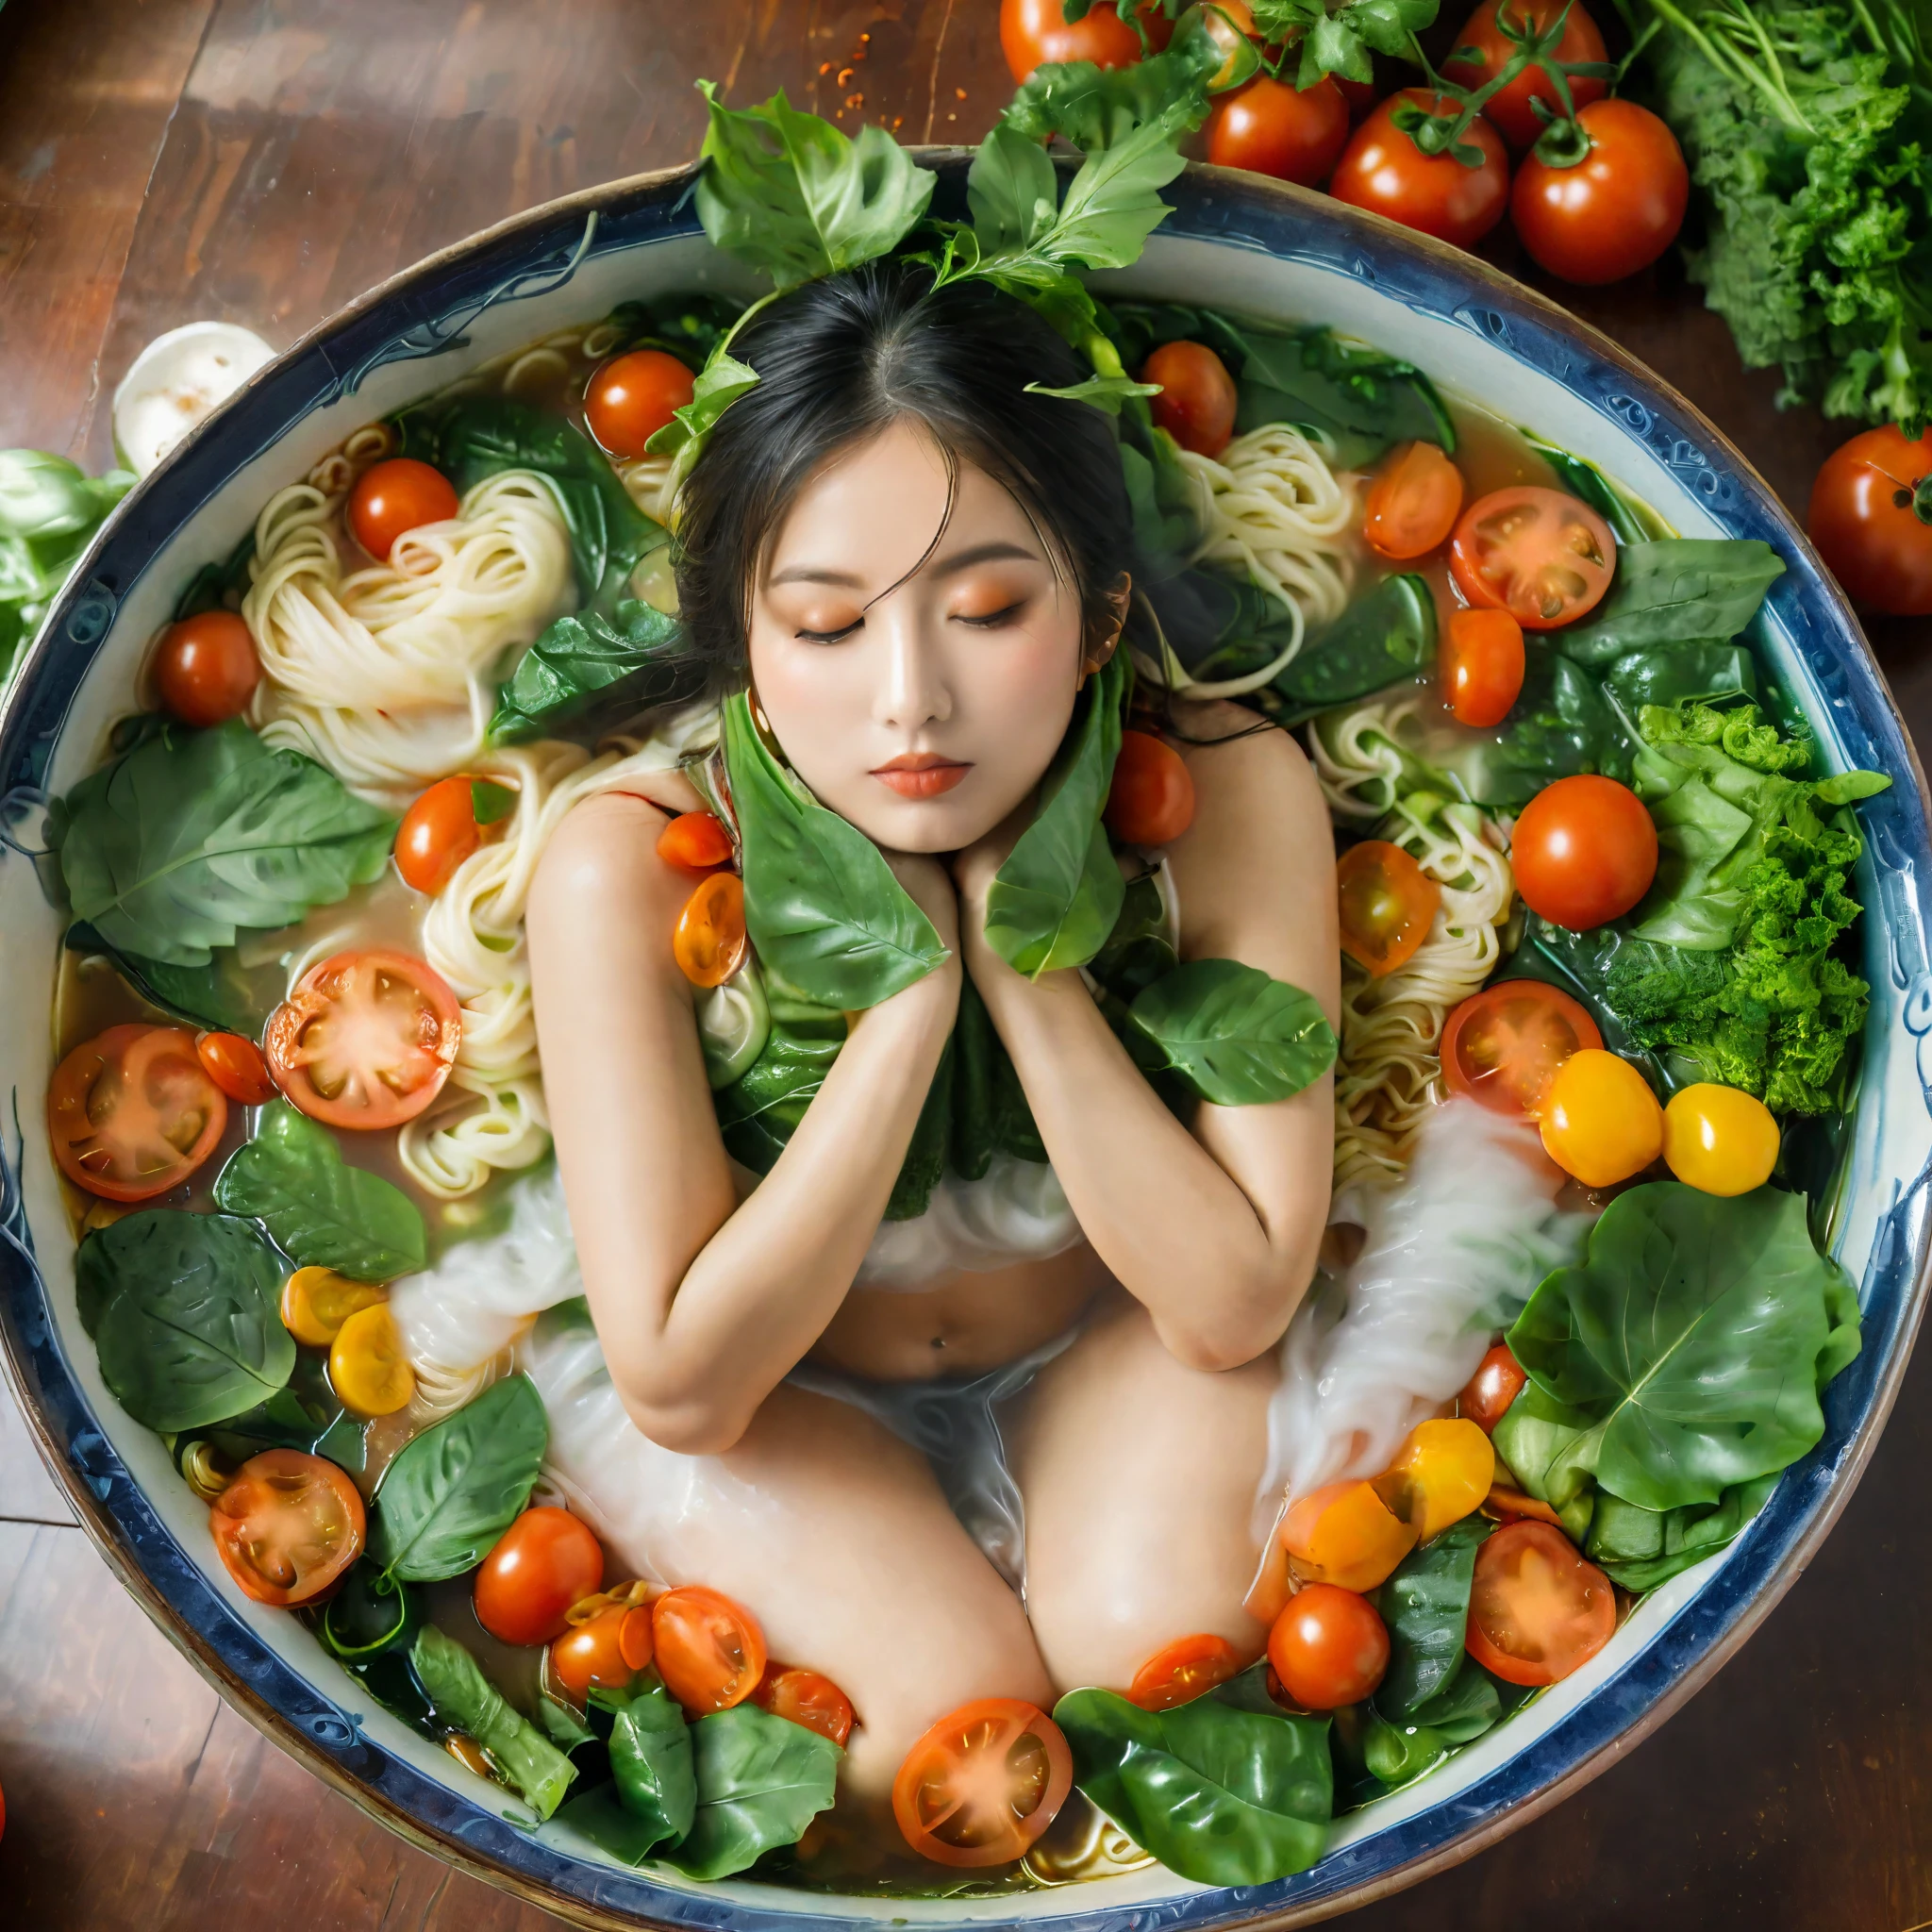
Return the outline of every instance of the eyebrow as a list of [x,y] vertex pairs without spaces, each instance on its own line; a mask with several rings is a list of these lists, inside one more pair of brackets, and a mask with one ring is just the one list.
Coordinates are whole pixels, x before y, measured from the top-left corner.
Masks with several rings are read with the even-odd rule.
[[[1037,551],[1007,540],[996,540],[964,550],[929,567],[933,576],[945,576],[986,562],[1000,560],[1043,561]],[[767,580],[769,589],[791,583],[814,583],[856,590],[863,589],[863,582],[855,575],[829,567],[805,563],[777,572]]]

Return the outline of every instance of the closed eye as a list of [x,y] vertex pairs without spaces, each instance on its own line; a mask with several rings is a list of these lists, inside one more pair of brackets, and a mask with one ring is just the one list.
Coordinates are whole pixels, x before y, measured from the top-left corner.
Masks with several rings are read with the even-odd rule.
[[1021,599],[995,611],[982,615],[958,614],[956,620],[974,627],[987,628],[997,627],[1015,621],[1024,608],[1025,599]]
[[829,644],[843,641],[863,627],[864,621],[861,616],[849,625],[835,630],[820,631],[803,628],[794,633],[795,640],[809,642]]

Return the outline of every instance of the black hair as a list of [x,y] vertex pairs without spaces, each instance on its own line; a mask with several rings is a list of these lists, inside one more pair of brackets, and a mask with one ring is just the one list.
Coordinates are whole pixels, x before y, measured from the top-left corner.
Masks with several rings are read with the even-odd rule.
[[686,642],[720,690],[743,688],[754,579],[766,545],[801,487],[831,456],[904,420],[915,421],[935,438],[954,480],[962,460],[985,472],[1011,493],[1041,537],[1057,568],[1070,568],[1091,640],[1105,641],[1118,628],[1114,596],[1132,561],[1132,517],[1116,439],[1106,414],[1088,404],[1027,392],[1027,384],[1071,387],[1092,374],[1079,355],[1025,304],[977,279],[935,288],[930,268],[890,257],[791,290],[748,322],[731,352],[758,372],[759,382],[724,412],[683,488],[679,506],[677,583]]

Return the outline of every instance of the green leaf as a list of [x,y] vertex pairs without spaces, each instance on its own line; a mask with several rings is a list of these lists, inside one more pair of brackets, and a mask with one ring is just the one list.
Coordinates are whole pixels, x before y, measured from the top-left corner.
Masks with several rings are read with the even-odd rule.
[[691,1878],[710,1881],[746,1870],[768,1850],[795,1843],[814,1816],[832,1806],[841,1749],[827,1738],[746,1703],[701,1719],[691,1728],[697,1789],[695,1814],[689,1834],[666,1859]]
[[1241,330],[1248,353],[1239,373],[1238,433],[1282,422],[1321,432],[1336,441],[1344,461],[1364,463],[1397,442],[1430,441],[1453,456],[1457,443],[1453,421],[1429,377],[1417,365],[1340,339],[1324,326],[1285,335],[1249,326]]
[[370,1552],[389,1578],[425,1582],[460,1575],[478,1565],[527,1503],[549,1440],[543,1403],[527,1375],[517,1374],[496,1382],[463,1408],[410,1440],[391,1464],[376,1493],[370,1536]]
[[1498,1423],[1491,1437],[1497,1455],[1525,1493],[1562,1512],[1589,1496],[1592,1489],[1600,1438],[1592,1432],[1588,1416],[1568,1408],[1533,1384],[1528,1384]]
[[544,630],[519,661],[510,682],[503,688],[489,731],[493,742],[511,743],[556,733],[565,725],[587,734],[595,721],[694,699],[705,690],[707,673],[686,648],[678,621],[641,602],[627,598],[619,602],[611,619],[593,611],[558,618]]
[[1129,398],[1161,393],[1161,385],[1138,382],[1126,377],[1095,375],[1074,385],[1057,388],[1036,383],[1025,384],[1025,391],[1071,401],[1083,402],[1104,409],[1109,415],[1118,416],[1124,402]]
[[1391,1660],[1374,1698],[1378,1711],[1391,1725],[1427,1722],[1420,1714],[1452,1690],[1464,1665],[1468,1612],[1476,1552],[1494,1525],[1474,1515],[1456,1524],[1404,1559],[1380,1591],[1380,1609],[1391,1641]]
[[1182,963],[1134,998],[1129,1014],[1132,1025],[1159,1051],[1159,1065],[1178,1074],[1199,1098],[1220,1106],[1244,1106],[1282,1100],[1301,1091],[1333,1066],[1339,1043],[1313,996],[1242,962],[1210,958]]
[[384,1282],[425,1267],[426,1232],[421,1212],[404,1192],[374,1173],[345,1163],[336,1136],[279,1099],[262,1110],[255,1137],[232,1155],[216,1182],[215,1200],[227,1212],[262,1221],[277,1243],[299,1266],[325,1266],[360,1281]]
[[756,387],[758,379],[756,370],[730,356],[721,344],[695,379],[692,400],[675,410],[673,422],[655,433],[645,444],[649,455],[671,455],[686,458],[686,468],[722,414],[733,403]]
[[[1410,573],[1388,577],[1309,640],[1257,699],[1285,726],[1418,675],[1434,662],[1437,639],[1435,606],[1425,579]],[[1238,674],[1207,665],[1203,677]]]
[[1673,706],[1681,702],[1734,697],[1756,698],[1758,692],[1758,676],[1755,658],[1748,645],[1737,643],[1695,642],[1637,650],[1612,661],[1604,673],[1604,685],[1627,716],[1635,719],[1646,706]]
[[141,958],[109,945],[91,924],[75,921],[67,929],[63,944],[74,953],[105,956],[136,993],[152,1004],[200,1027],[258,1038],[286,990],[286,972],[279,963],[244,969],[234,947],[218,948],[204,966],[186,967]]
[[1055,225],[1035,246],[1058,266],[1078,265],[1092,269],[1127,267],[1139,259],[1149,233],[1164,220],[1170,209],[1158,192],[1177,177],[1185,164],[1174,144],[1197,121],[1193,101],[1182,99],[1114,144],[1090,154],[1075,174],[1062,200]]
[[94,480],[69,459],[45,452],[17,447],[0,451],[0,538],[40,542],[58,538],[73,539],[88,537],[136,480],[129,472],[114,470]]
[[1088,60],[1041,64],[1023,82],[997,126],[1041,152],[1041,143],[1058,134],[1086,154],[1103,151],[1165,116],[1175,116],[1182,131],[1196,127],[1206,119],[1209,107],[1208,84],[1224,62],[1224,55],[1196,12],[1182,25],[1165,51],[1120,67],[1102,68]]
[[358,1560],[336,1594],[328,1599],[318,1628],[325,1648],[343,1662],[361,1661],[381,1654],[410,1651],[425,1621],[425,1610],[420,1594],[406,1584],[386,1578],[367,1557]]
[[1760,1510],[1776,1486],[1777,1475],[1771,1475],[1726,1489],[1717,1505],[1689,1505],[1660,1512],[1639,1507],[1606,1492],[1599,1497],[1585,1552],[1622,1588],[1637,1592],[1654,1589],[1727,1545]]
[[1607,597],[1588,621],[1558,633],[1552,641],[1576,662],[1599,668],[1630,652],[1660,644],[1729,640],[1743,630],[1756,615],[1769,589],[1786,567],[1770,546],[1759,540],[1668,538],[1624,544],[1617,553],[1615,578]]
[[953,1037],[953,1116],[949,1145],[949,1163],[952,1171],[969,1181],[984,1177],[996,1155],[1044,1164],[1047,1157],[1013,1063],[993,1027],[983,1000],[969,975],[962,979],[959,1008]]
[[568,1758],[503,1698],[465,1646],[433,1624],[419,1632],[410,1654],[411,1667],[438,1715],[479,1744],[543,1820],[552,1816],[577,1773]]
[[681,1710],[659,1682],[638,1695],[620,1695],[610,1703],[616,1717],[607,1744],[619,1801],[639,1828],[637,1840],[649,1833],[652,1846],[678,1841],[690,1834],[695,1815],[697,1790],[691,1734]]
[[1058,218],[1058,178],[1053,160],[1038,138],[1029,138],[1010,124],[1010,109],[983,139],[968,173],[968,200],[978,246],[988,255],[1030,249]]
[[1620,546],[1627,547],[1670,534],[1659,519],[1638,500],[1625,496],[1592,461],[1578,457],[1539,436],[1535,431],[1519,425],[1518,432],[1555,472],[1558,487],[1593,508],[1609,525]]

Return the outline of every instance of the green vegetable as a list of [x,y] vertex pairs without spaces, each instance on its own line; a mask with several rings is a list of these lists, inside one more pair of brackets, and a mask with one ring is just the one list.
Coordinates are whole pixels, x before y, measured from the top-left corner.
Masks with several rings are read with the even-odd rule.
[[152,1208],[131,1214],[82,1240],[75,1257],[76,1300],[83,1325],[96,1341],[103,1379],[132,1419],[165,1435],[201,1428],[245,1412],[269,1399],[288,1382],[295,1362],[295,1346],[278,1314],[282,1270],[272,1246],[250,1223],[227,1217]]
[[568,1758],[505,1700],[486,1676],[469,1650],[435,1625],[425,1626],[417,1636],[410,1656],[411,1666],[438,1716],[474,1740],[543,1820],[550,1818],[577,1773]]
[[1190,129],[1206,120],[1209,107],[1208,84],[1224,62],[1224,54],[1195,12],[1174,34],[1167,49],[1123,67],[1103,69],[1089,61],[1043,63],[1021,85],[1000,122],[1037,153],[1051,136],[1058,134],[1085,154],[1107,149],[1183,101],[1191,105]]
[[461,1409],[413,1438],[392,1460],[376,1494],[370,1533],[370,1553],[389,1580],[428,1582],[463,1574],[479,1564],[528,1502],[549,1438],[542,1400],[526,1375],[516,1374],[497,1382]]
[[250,585],[250,567],[256,553],[254,529],[252,525],[224,561],[205,564],[189,579],[176,601],[173,617],[177,621],[216,609],[237,609]]
[[843,1015],[838,1009],[792,1002],[770,1017],[766,1041],[751,1066],[734,1082],[716,1091],[715,1104],[724,1143],[734,1158],[759,1174],[769,1173],[819,1090],[848,1036]]
[[341,1660],[355,1662],[384,1654],[411,1651],[424,1625],[425,1613],[420,1595],[408,1585],[385,1576],[365,1557],[358,1561],[337,1593],[327,1601],[317,1628],[325,1647]]
[[108,946],[170,966],[203,967],[243,928],[285,927],[378,876],[387,861],[397,821],[358,799],[321,765],[290,750],[271,750],[239,719],[204,732],[163,726],[129,753],[78,783],[53,816],[59,862],[75,918],[92,925]]
[[1494,1428],[1492,1441],[1499,1457],[1526,1493],[1550,1505],[1579,1536],[1589,1527],[1593,1507],[1594,1470],[1599,1441],[1582,1419],[1533,1384],[1526,1385]]
[[1238,433],[1287,422],[1330,438],[1343,464],[1361,464],[1396,443],[1415,440],[1434,442],[1452,455],[1457,446],[1454,423],[1429,377],[1416,365],[1341,340],[1324,326],[1283,335],[1250,326],[1242,331],[1248,353],[1239,375]]
[[[592,1691],[596,1701],[615,1714],[608,1745],[618,1800],[632,1822],[633,1843],[649,1833],[652,1846],[681,1841],[691,1830],[696,1810],[697,1788],[691,1732],[680,1708],[658,1681],[637,1694]],[[645,1847],[632,1856],[631,1862],[644,1855]]]
[[1325,74],[1334,74],[1365,83],[1374,79],[1373,53],[1413,61],[1416,58],[1414,36],[1433,25],[1438,14],[1438,0],[1255,0],[1252,8],[1257,32],[1265,40],[1298,39],[1301,54],[1294,85],[1307,90]]
[[1759,687],[1756,661],[1748,645],[1740,643],[1690,642],[1634,651],[1613,660],[1604,674],[1604,686],[1628,721],[1636,719],[1646,706],[1673,707],[1687,701],[1757,697]]
[[262,1110],[255,1138],[234,1153],[216,1182],[215,1200],[227,1212],[262,1221],[278,1244],[299,1266],[326,1266],[358,1280],[383,1282],[422,1269],[426,1263],[426,1232],[421,1212],[403,1191],[372,1172],[344,1163],[336,1137],[279,1099]]
[[64,944],[80,955],[104,955],[140,997],[201,1028],[237,1032],[257,1039],[286,989],[286,973],[279,963],[245,970],[234,947],[216,948],[205,965],[189,967],[141,958],[112,946],[90,924],[78,921],[68,925]]
[[1388,1723],[1398,1725],[1424,1722],[1419,1713],[1441,1704],[1462,1674],[1478,1675],[1475,1665],[1466,1664],[1465,1635],[1476,1552],[1494,1525],[1473,1515],[1453,1525],[1404,1559],[1381,1589],[1378,1606],[1391,1640],[1390,1664],[1374,1695],[1375,1708]]
[[1150,396],[1163,392],[1160,385],[1139,382],[1124,376],[1096,376],[1072,385],[1057,388],[1034,382],[1025,385],[1025,391],[1069,401],[1083,402],[1101,408],[1110,415],[1119,416],[1124,404],[1130,398]]
[[1738,636],[1755,618],[1770,587],[1785,573],[1785,565],[1769,545],[1757,540],[1668,538],[1623,544],[1618,551],[1614,581],[1605,600],[1588,620],[1556,634],[1552,641],[1568,658],[1599,669],[1629,653],[1657,645],[1726,641]]
[[1660,1512],[1641,1508],[1605,1492],[1598,1497],[1585,1552],[1620,1586],[1634,1592],[1652,1590],[1728,1544],[1760,1510],[1776,1486],[1777,1475],[1726,1488],[1716,1506],[1690,1505]]
[[679,482],[724,409],[758,385],[758,374],[748,365],[728,355],[722,343],[696,378],[691,401],[675,408],[673,422],[655,432],[646,444],[646,454],[676,456],[681,467],[673,472],[673,483]]
[[640,601],[627,598],[619,601],[610,619],[594,611],[558,618],[535,640],[503,690],[489,731],[494,742],[510,743],[555,733],[564,724],[586,734],[601,720],[611,722],[652,707],[687,702],[698,696],[705,687],[706,672],[683,648],[683,633],[676,620]]
[[1199,1098],[1220,1106],[1243,1106],[1282,1100],[1301,1091],[1333,1065],[1339,1045],[1314,996],[1251,967],[1226,958],[1204,958],[1182,963],[1138,995],[1129,1009],[1130,1024],[1158,1052],[1153,1065],[1177,1074]]
[[68,459],[32,449],[0,450],[0,690],[4,690],[22,655],[102,520],[137,479],[128,472],[116,470],[92,480]]
[[1016,1070],[991,1022],[976,987],[969,976],[962,978],[958,1013],[953,1037],[952,1097],[953,1112],[948,1159],[951,1170],[969,1181],[983,1177],[996,1155],[1044,1164],[1047,1158]]
[[795,1843],[814,1816],[832,1806],[841,1748],[823,1736],[748,1703],[700,1719],[691,1728],[697,1788],[695,1812],[689,1834],[665,1858],[691,1878],[712,1881],[745,1870],[768,1850]]
[[953,1109],[952,1092],[956,1057],[953,1041],[949,1039],[925,1097],[910,1141],[882,1218],[889,1222],[915,1219],[925,1212],[932,1192],[945,1171],[949,1153]]
[[1593,508],[1608,524],[1620,546],[1630,546],[1671,535],[1667,526],[1640,500],[1627,495],[1591,461],[1577,457],[1544,439],[1524,426],[1517,431],[1554,470],[1558,487]]
[[1424,578],[1406,574],[1388,577],[1305,643],[1294,658],[1255,698],[1279,724],[1290,725],[1412,677],[1432,666],[1438,642],[1434,601]]
[[1391,1724],[1372,1704],[1366,1714],[1363,1752],[1366,1768],[1383,1785],[1392,1790],[1411,1782],[1448,1757],[1449,1740],[1430,1725]]
[[1505,1687],[1467,1656],[1445,1687],[1416,1707],[1409,1721],[1428,1727],[1452,1746],[1470,1742],[1498,1723],[1507,1707],[1502,1691],[1506,1688],[1518,1699],[1523,1694],[1519,1687]]
[[771,1035],[769,1007],[757,965],[748,959],[731,979],[703,994],[697,1002],[696,1016],[708,1083],[714,1091],[735,1084],[756,1064]]

